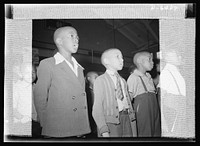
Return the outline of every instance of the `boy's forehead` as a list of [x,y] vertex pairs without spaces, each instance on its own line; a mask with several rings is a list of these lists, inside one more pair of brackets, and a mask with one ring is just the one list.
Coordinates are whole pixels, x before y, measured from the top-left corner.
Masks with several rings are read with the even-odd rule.
[[95,72],[88,72],[87,75],[89,77],[99,75]]
[[63,27],[65,28],[61,28],[56,31],[55,34],[56,38],[58,36],[64,36],[70,34],[77,34],[77,32],[74,28],[70,27]]
[[64,31],[65,34],[77,34],[77,31],[73,28],[65,28]]
[[112,49],[114,50],[110,50],[108,53],[108,56],[112,56],[113,57],[117,55],[121,55],[121,51],[117,49]]
[[137,63],[138,63],[139,60],[143,59],[147,59],[152,58],[152,55],[150,53],[146,52],[141,52],[137,53],[134,57],[134,62]]

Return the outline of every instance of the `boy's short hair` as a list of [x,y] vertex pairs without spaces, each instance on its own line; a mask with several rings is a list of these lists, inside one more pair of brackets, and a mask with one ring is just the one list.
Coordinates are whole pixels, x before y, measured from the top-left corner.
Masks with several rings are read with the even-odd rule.
[[102,53],[101,57],[101,61],[102,65],[106,66],[105,61],[104,63],[104,59],[109,57],[110,56],[110,52],[114,50],[120,50],[116,48],[111,48],[106,50]]
[[93,74],[97,74],[98,76],[98,73],[94,71],[89,71],[86,75],[87,78],[91,76]]
[[139,52],[134,55],[133,59],[133,63],[138,67],[139,64],[142,58],[143,59],[145,57],[151,56],[151,53],[149,52],[143,51],[145,52]]
[[74,27],[70,26],[63,26],[65,27],[61,27],[55,30],[53,37],[54,42],[56,43],[56,39],[59,37],[63,36],[65,34],[62,32],[68,29],[72,29],[76,30]]

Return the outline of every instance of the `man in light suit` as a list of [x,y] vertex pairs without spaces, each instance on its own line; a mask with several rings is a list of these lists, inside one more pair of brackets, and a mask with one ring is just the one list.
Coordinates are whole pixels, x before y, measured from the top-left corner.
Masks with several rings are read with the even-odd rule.
[[72,54],[77,52],[78,48],[79,39],[76,30],[72,27],[61,27],[56,30],[54,34],[54,41],[59,51],[52,57],[45,59],[41,61],[37,72],[38,80],[35,86],[34,94],[36,110],[38,114],[40,123],[42,127],[42,135],[46,137],[67,137],[78,136],[84,135],[91,132],[89,124],[87,102],[85,90],[85,82],[83,72],[83,68],[76,60],[72,55]]

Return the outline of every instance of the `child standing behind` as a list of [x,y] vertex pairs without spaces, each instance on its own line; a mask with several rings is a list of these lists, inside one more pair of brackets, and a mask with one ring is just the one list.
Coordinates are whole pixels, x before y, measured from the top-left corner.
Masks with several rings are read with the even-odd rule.
[[92,116],[92,109],[94,101],[94,96],[93,87],[95,79],[98,77],[98,73],[94,71],[91,71],[87,73],[86,78],[86,90],[87,98],[88,110],[89,122],[90,120],[91,133],[87,135],[89,136],[86,137],[91,137],[96,138],[97,136],[97,129],[96,124]]
[[[41,128],[38,118],[37,113],[35,107],[34,101],[34,97],[32,94],[32,137],[37,138],[35,137],[40,137],[41,135]],[[36,67],[33,63],[32,66],[32,91],[33,91],[35,87],[35,83],[37,78],[36,71]]]
[[22,79],[17,81],[13,86],[13,116],[14,120],[13,127],[13,131],[12,131],[14,135],[22,136],[23,135],[31,135],[31,126],[32,116],[31,109],[32,101],[32,84],[31,73],[32,69],[31,64],[30,62],[25,62],[20,65],[20,70],[22,77]]
[[97,78],[94,83],[94,101],[93,110],[92,114],[97,125],[99,137],[132,137],[136,136],[135,116],[132,107],[130,97],[128,93],[126,81],[118,74],[118,70],[121,70],[123,67],[123,57],[121,51],[118,49],[112,48],[103,52],[101,59],[101,63],[106,67],[106,72],[98,77]]
[[137,68],[134,72],[134,73],[130,75],[127,81],[129,91],[131,98],[134,98],[134,107],[136,111],[136,119],[137,123],[138,135],[140,137],[160,137],[161,135],[161,129],[160,116],[159,105],[156,97],[154,84],[150,74],[146,72],[152,70],[153,66],[152,55],[148,52],[140,52],[134,55],[133,61]]

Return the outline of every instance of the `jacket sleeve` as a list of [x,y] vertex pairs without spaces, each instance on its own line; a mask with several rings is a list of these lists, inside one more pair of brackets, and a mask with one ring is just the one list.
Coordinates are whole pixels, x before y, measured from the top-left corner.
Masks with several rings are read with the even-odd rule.
[[104,114],[103,104],[104,92],[106,91],[103,91],[103,84],[101,80],[99,79],[101,78],[97,78],[94,83],[94,89],[93,87],[94,93],[94,102],[92,114],[95,121],[99,130],[99,131],[102,136],[102,133],[107,132],[109,132],[108,127],[106,123],[105,117]]
[[43,60],[45,61],[41,61],[40,65],[39,65],[37,74],[38,78],[37,82],[34,89],[34,101],[36,109],[41,126],[43,126],[43,114],[46,108],[47,104],[47,102],[51,80],[51,70],[50,66],[47,61]]

